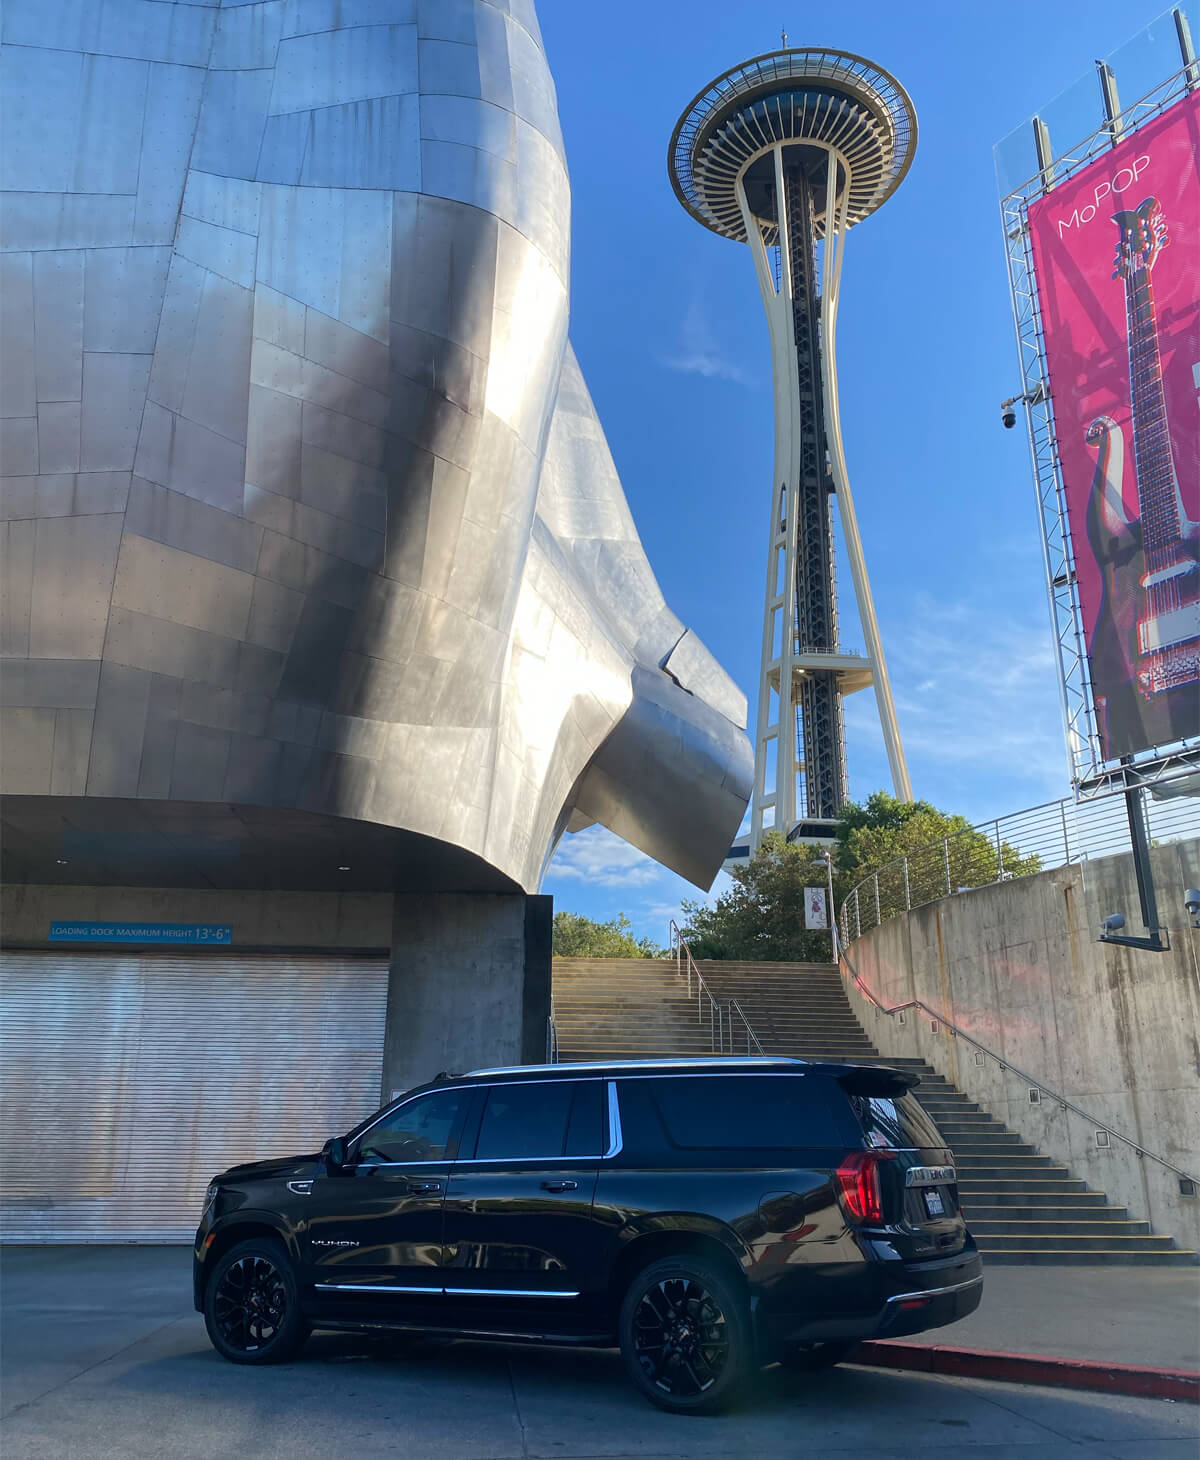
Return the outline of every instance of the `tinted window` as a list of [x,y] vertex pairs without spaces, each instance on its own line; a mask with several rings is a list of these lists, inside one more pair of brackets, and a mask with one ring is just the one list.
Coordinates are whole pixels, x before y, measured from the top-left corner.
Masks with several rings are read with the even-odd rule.
[[889,1097],[850,1095],[850,1103],[861,1124],[869,1146],[896,1149],[909,1149],[925,1147],[944,1147],[946,1143],[929,1117],[912,1094]]
[[360,1159],[365,1162],[433,1161],[453,1158],[455,1151],[454,1142],[463,1112],[473,1092],[466,1090],[446,1090],[425,1095],[403,1105],[363,1135],[358,1148]]
[[838,1130],[834,1102],[845,1099],[831,1081],[809,1076],[735,1076],[721,1077],[670,1077],[653,1082],[652,1090],[670,1143],[686,1149],[784,1148],[842,1146],[846,1144]]
[[568,1121],[576,1088],[575,1083],[563,1081],[547,1081],[518,1085],[493,1087],[488,1092],[476,1148],[476,1159],[533,1159],[562,1156],[564,1150]]
[[601,1081],[586,1081],[577,1085],[570,1116],[565,1154],[569,1156],[584,1156],[595,1157],[601,1154],[605,1148],[604,1131],[604,1099],[606,1087]]

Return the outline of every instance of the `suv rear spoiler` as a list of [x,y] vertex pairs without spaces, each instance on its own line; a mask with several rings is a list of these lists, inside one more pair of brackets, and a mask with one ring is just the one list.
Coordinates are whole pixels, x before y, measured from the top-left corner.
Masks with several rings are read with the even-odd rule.
[[921,1082],[918,1074],[892,1068],[877,1069],[861,1066],[836,1074],[836,1081],[847,1094],[867,1097],[896,1098],[914,1089]]

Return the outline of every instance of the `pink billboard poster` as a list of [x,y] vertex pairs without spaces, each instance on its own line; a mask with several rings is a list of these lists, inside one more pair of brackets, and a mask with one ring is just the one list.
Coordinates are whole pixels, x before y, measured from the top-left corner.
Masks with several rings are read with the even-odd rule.
[[1200,734],[1200,125],[1200,93],[1192,93],[1030,205],[1028,213],[1055,426],[1102,755],[1107,760]]

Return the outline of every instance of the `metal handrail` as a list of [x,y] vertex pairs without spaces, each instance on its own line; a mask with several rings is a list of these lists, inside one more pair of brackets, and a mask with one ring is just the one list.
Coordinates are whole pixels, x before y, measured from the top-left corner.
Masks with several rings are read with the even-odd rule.
[[702,1000],[707,997],[710,1028],[710,1043],[712,1051],[720,1054],[724,1048],[724,1030],[720,1005],[706,983],[676,922],[673,918],[670,922],[670,950],[675,956],[677,977],[686,977],[688,996],[692,995],[694,977],[697,1006],[697,1022],[704,1023],[704,1006]]
[[726,1004],[725,1009],[729,1034],[729,1051],[733,1053],[734,1036],[733,1029],[733,1017],[735,1013],[740,1020],[745,1035],[746,1049],[746,1055],[751,1054],[751,1045],[759,1055],[766,1055],[766,1051],[758,1038],[737,999],[729,999]]
[[[892,859],[857,883],[841,902],[838,920],[844,943],[899,914],[960,891],[953,862],[961,845],[983,849],[977,839],[982,836],[990,843],[994,868],[984,882],[971,881],[971,887],[1011,880],[1018,870],[1004,860],[1012,852],[1025,861],[1036,858],[1042,871],[1128,850],[1128,830],[1123,801],[1117,798],[1078,805],[1069,797],[974,825]],[[1158,840],[1200,835],[1200,802],[1183,797],[1149,803],[1150,834]]]
[[835,954],[839,965],[844,963],[856,987],[875,1008],[890,1017],[912,1008],[919,1009],[946,1029],[953,1037],[961,1039],[996,1062],[1001,1072],[1011,1072],[1032,1088],[1047,1096],[1060,1107],[1086,1120],[1091,1126],[1128,1146],[1139,1159],[1148,1158],[1179,1176],[1194,1182],[1200,1179],[1142,1145],[1080,1107],[969,1034],[922,1000],[914,999],[891,1006],[884,1005],[864,982],[845,950],[835,925],[833,932]]

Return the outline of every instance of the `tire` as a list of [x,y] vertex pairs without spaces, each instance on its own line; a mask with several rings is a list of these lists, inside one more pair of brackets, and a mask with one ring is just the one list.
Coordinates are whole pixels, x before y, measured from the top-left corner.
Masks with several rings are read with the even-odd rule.
[[237,1364],[260,1365],[283,1362],[296,1356],[312,1332],[302,1313],[294,1271],[282,1244],[269,1238],[254,1238],[235,1245],[218,1260],[204,1292],[204,1322],[212,1345],[225,1359]]
[[828,1343],[798,1344],[790,1346],[778,1355],[778,1361],[781,1367],[789,1372],[800,1373],[818,1372],[832,1368],[842,1361],[856,1346],[856,1342],[830,1342]]
[[754,1343],[748,1306],[736,1279],[720,1264],[702,1256],[683,1254],[646,1266],[631,1282],[622,1301],[618,1326],[621,1353],[631,1381],[653,1404],[672,1413],[711,1414],[727,1408],[737,1397],[753,1368]]

